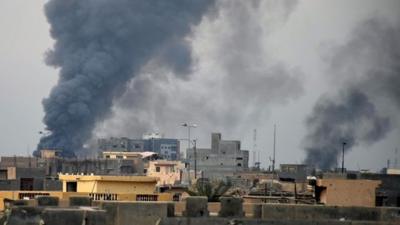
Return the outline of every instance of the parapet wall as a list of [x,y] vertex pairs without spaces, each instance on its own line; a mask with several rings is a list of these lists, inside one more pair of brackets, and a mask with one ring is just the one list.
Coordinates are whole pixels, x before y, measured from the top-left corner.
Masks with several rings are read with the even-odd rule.
[[338,220],[373,221],[398,221],[400,224],[400,208],[384,207],[338,207],[334,206],[312,205],[295,205],[273,204],[264,204],[257,207],[261,207],[261,215],[257,215],[263,219],[273,219],[296,220]]
[[[329,225],[400,225],[400,209],[383,207],[338,207],[311,205],[258,204],[249,207],[249,204],[244,205],[240,198],[221,198],[222,203],[217,208],[215,203],[208,204],[205,197],[189,197],[183,207],[183,216],[179,216],[175,211],[175,202],[144,202],[92,201],[87,197],[71,197],[70,206],[61,207],[57,197],[43,196],[36,199],[36,207],[28,206],[30,201],[20,200],[16,201],[8,214],[8,221],[15,221],[19,222],[7,224],[34,224],[41,219],[49,224],[80,224],[95,225],[200,225],[234,224],[249,225],[270,225],[304,225],[308,224]],[[65,223],[64,219],[69,221],[72,223]],[[218,209],[218,213],[212,212]],[[254,211],[250,215],[249,210]]]

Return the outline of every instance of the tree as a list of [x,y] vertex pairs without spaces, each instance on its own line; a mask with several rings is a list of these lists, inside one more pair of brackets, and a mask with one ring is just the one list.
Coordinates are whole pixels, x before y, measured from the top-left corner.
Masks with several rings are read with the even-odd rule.
[[207,197],[209,202],[218,202],[220,197],[224,195],[226,195],[226,193],[232,186],[232,184],[228,181],[226,182],[222,180],[218,180],[210,181],[207,179],[198,179],[196,183],[193,187],[188,190],[188,194],[192,196],[205,196]]

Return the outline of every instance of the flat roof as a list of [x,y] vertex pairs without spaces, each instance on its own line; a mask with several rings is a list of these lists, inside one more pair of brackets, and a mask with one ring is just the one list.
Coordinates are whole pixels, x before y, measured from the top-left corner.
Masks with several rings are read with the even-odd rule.
[[64,181],[107,181],[128,182],[157,182],[158,178],[145,176],[121,176],[101,175],[76,175],[64,174],[60,174],[59,176],[59,180]]

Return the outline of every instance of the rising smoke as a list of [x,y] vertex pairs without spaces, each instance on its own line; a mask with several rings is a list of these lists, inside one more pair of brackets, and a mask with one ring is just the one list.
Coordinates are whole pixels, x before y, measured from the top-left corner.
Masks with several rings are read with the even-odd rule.
[[191,40],[194,57],[197,63],[190,80],[181,79],[168,71],[160,69],[157,64],[148,66],[144,72],[130,83],[127,91],[116,103],[114,108],[115,116],[97,128],[98,136],[121,136],[129,134],[133,137],[138,136],[153,129],[165,132],[167,136],[178,137],[185,137],[184,129],[179,128],[180,123],[190,121],[200,125],[193,131],[195,136],[201,143],[209,140],[209,133],[217,131],[222,132],[225,137],[243,138],[247,130],[250,134],[255,127],[259,126],[259,122],[266,119],[271,105],[281,104],[298,98],[302,93],[302,77],[296,68],[289,67],[275,58],[268,43],[271,35],[284,26],[291,13],[296,7],[296,1],[239,1],[221,0],[215,5],[219,12],[212,18],[207,18],[197,27]]
[[334,74],[331,78],[339,88],[339,93],[332,96],[325,96],[320,99],[315,106],[312,113],[306,121],[308,133],[304,141],[306,153],[306,163],[314,164],[322,169],[330,169],[335,165],[342,150],[342,143],[346,141],[345,150],[348,151],[357,145],[369,145],[383,139],[393,126],[394,123],[399,122],[398,109],[393,109],[400,106],[400,27],[389,22],[375,18],[364,22],[355,29],[349,41],[344,45],[331,49],[332,53],[330,60],[329,74]]
[[90,137],[97,122],[103,120],[109,115],[114,99],[124,93],[127,84],[136,74],[140,73],[144,66],[155,57],[158,63],[170,68],[178,75],[185,74],[191,70],[191,50],[186,38],[192,32],[192,27],[200,22],[203,16],[214,3],[213,0],[190,1],[182,0],[155,1],[143,0],[138,1],[124,0],[50,0],[45,7],[45,13],[51,28],[51,34],[55,42],[53,49],[47,54],[47,64],[60,69],[58,83],[52,90],[49,97],[43,100],[45,115],[43,120],[49,134],[41,139],[37,149],[50,148],[62,149],[64,156],[72,156],[74,151],[79,151]]

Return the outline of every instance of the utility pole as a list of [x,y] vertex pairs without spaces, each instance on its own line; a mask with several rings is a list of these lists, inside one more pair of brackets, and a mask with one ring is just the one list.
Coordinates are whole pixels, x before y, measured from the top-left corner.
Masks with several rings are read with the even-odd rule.
[[343,175],[344,173],[344,148],[346,144],[346,142],[343,142],[342,145],[342,166],[341,171]]

